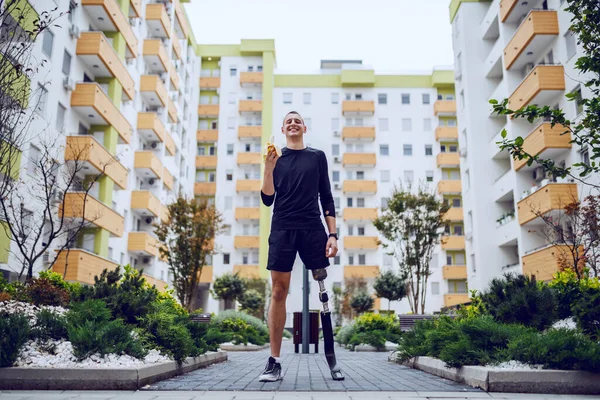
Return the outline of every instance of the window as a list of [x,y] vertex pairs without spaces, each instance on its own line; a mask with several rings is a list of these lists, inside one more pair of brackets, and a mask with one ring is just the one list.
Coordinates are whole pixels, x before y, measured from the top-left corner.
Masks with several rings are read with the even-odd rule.
[[564,35],[565,39],[567,55],[568,60],[569,59],[576,54],[576,40],[574,32],[570,30],[569,30]]
[[404,171],[404,181],[409,184],[412,184],[414,180],[414,171],[410,171]]
[[[312,119],[310,118],[304,118],[304,123],[306,127],[306,128],[310,130],[312,127]],[[307,145],[308,147],[308,144]]]
[[331,121],[331,128],[333,131],[337,131],[339,128],[339,118],[332,118]]
[[438,282],[431,282],[431,291],[432,295],[439,295],[440,293],[440,283]]
[[339,93],[331,93],[331,104],[339,104]]
[[64,128],[66,109],[61,103],[58,103],[56,119],[56,130],[60,132],[62,132]]
[[352,197],[348,197],[347,200],[347,207],[353,207],[353,199]]
[[381,209],[383,210],[387,209],[388,204],[389,200],[390,199],[386,197],[382,197],[381,200]]
[[247,71],[249,72],[253,72],[254,68],[252,65],[248,65],[250,66],[247,66]]
[[354,226],[352,225],[348,225],[348,236],[353,236],[354,234]]
[[338,156],[340,153],[340,148],[339,144],[333,144],[332,147],[332,155],[334,156]]
[[359,254],[358,257],[358,261],[359,265],[366,265],[366,255],[364,254]]
[[363,226],[358,226],[357,229],[357,235],[360,236],[365,236],[365,227]]
[[311,104],[311,93],[303,93],[303,104]]
[[426,171],[426,181],[429,182],[433,182],[433,175],[434,175],[433,171]]
[[455,119],[449,119],[451,120],[447,120],[447,126],[452,127],[456,127],[457,123]]
[[332,171],[332,181],[335,182],[339,182],[340,180],[340,172],[338,171]]
[[430,94],[426,93],[423,93],[422,96],[422,104],[426,105],[429,104],[430,104]]
[[383,132],[384,131],[388,131],[389,129],[389,120],[386,118],[380,118],[378,121],[379,126],[379,130]]
[[432,145],[426,144],[425,147],[425,155],[428,156],[432,156],[433,150]]
[[590,161],[589,150],[586,145],[586,147],[581,150],[580,153],[581,162],[586,165],[589,166],[590,166]]
[[454,226],[454,235],[458,236],[462,236],[463,234],[463,227],[461,225],[458,225]]
[[335,208],[336,210],[340,208],[340,197],[334,197],[334,202]]
[[459,198],[455,198],[453,199],[452,200],[452,207],[459,208],[461,207],[461,199]]
[[33,175],[34,175],[39,161],[40,155],[40,151],[36,146],[32,145],[30,147],[29,153],[29,157],[27,169],[28,174]]
[[378,94],[378,104],[387,104],[387,94],[383,93],[379,93],[381,94]]
[[381,144],[380,147],[380,155],[383,156],[388,156],[389,154],[389,145],[385,144]]
[[577,88],[572,92],[575,97],[574,99],[576,116],[577,116],[584,111],[582,101],[582,94],[581,87],[577,85]]
[[402,104],[410,104],[410,94],[401,94]]
[[38,91],[36,94],[35,108],[38,113],[42,115],[45,113],[45,109],[46,105],[48,92],[47,91],[45,87],[38,83]]
[[383,182],[389,182],[390,180],[390,170],[381,170],[380,173],[380,181]]
[[227,155],[233,155],[234,149],[234,144],[230,143],[228,143],[227,146]]
[[225,196],[224,201],[224,207],[226,211],[231,210],[232,210],[233,206],[233,197],[229,196]]
[[406,156],[412,156],[412,144],[404,144],[403,147],[403,154]]
[[72,56],[65,50],[64,52],[63,59],[62,71],[64,75],[68,76],[70,75],[71,63]]
[[357,207],[360,208],[364,208],[365,206],[365,199],[364,197],[361,197],[357,198]]
[[337,254],[334,258],[334,265],[340,265],[341,259],[340,261],[340,256],[338,255]]
[[359,180],[364,180],[365,178],[364,171],[356,171],[356,179]]
[[233,179],[233,170],[227,170],[226,173],[226,180],[228,181],[232,181]]
[[430,118],[426,118],[424,119],[423,120],[423,130],[427,132],[432,130],[432,121]]
[[383,257],[383,265],[386,266],[392,266],[393,262],[393,256],[389,254],[384,254]]
[[230,69],[230,76],[236,76],[237,74],[237,67],[235,66],[231,66]]
[[230,92],[228,95],[228,103],[231,104],[235,104],[236,102],[237,96],[235,92]]
[[354,254],[350,253],[349,255],[348,253],[348,264],[350,265],[354,265]]
[[230,263],[230,254],[228,253],[224,253],[223,256],[223,264],[225,265],[229,265]]
[[448,280],[448,292],[451,293],[468,293],[467,286],[467,282],[464,280]]
[[412,130],[412,120],[409,118],[403,118],[402,121],[402,130],[403,132],[407,132]]
[[283,104],[292,104],[292,93],[283,93]]
[[44,34],[43,42],[42,45],[42,49],[45,54],[50,57],[52,56],[53,44],[54,35],[53,34],[50,30],[46,30]]

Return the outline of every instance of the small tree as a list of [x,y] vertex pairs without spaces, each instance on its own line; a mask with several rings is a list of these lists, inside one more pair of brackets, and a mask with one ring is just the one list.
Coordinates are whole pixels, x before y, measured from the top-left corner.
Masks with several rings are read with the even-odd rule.
[[251,315],[262,319],[263,315],[261,313],[263,309],[265,304],[265,300],[264,295],[257,291],[253,289],[248,289],[239,299],[240,307],[241,311],[245,312]]
[[234,302],[241,299],[247,288],[246,281],[237,274],[226,273],[216,278],[213,283],[211,292],[216,299],[221,299],[227,302]]
[[351,297],[350,305],[355,312],[359,315],[365,312],[372,310],[374,303],[374,299],[370,296],[368,292],[364,290],[360,290],[355,294]]
[[388,312],[390,309],[391,301],[399,301],[407,296],[406,283],[403,279],[391,270],[385,271],[375,278],[373,285],[377,297],[388,299]]
[[431,274],[430,263],[434,248],[439,243],[442,234],[449,223],[444,216],[450,208],[448,204],[422,188],[415,194],[408,190],[394,188],[387,207],[378,218],[374,221],[374,225],[378,230],[390,243],[382,243],[383,247],[393,250],[388,254],[394,255],[400,266],[400,277],[408,283],[409,304],[413,313],[425,313],[425,308],[428,278]]
[[223,230],[222,218],[216,208],[205,201],[198,201],[194,199],[187,199],[181,196],[176,201],[168,206],[168,220],[155,226],[155,232],[160,243],[159,252],[166,259],[173,277],[173,285],[178,299],[185,308],[191,311],[198,287],[203,268],[207,259],[215,253],[214,246],[214,237]]
[[354,295],[360,291],[367,291],[367,283],[365,279],[361,277],[353,277],[344,279],[344,288],[342,296],[341,307],[341,315],[349,320],[353,319],[353,310],[351,306],[351,300]]
[[246,287],[248,291],[252,290],[257,292],[261,297],[262,303],[258,308],[253,314],[253,315],[264,320],[265,316],[265,309],[267,296],[268,286],[268,280],[266,279],[256,277],[254,278],[249,278],[245,279]]

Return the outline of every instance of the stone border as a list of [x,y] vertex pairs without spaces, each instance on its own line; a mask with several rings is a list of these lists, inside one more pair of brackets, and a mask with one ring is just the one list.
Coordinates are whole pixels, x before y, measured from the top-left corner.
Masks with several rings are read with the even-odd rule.
[[404,365],[427,372],[440,377],[467,384],[473,387],[478,387],[489,392],[522,393],[529,393],[578,394],[600,394],[600,374],[583,371],[553,370],[535,370],[523,369],[503,370],[479,366],[464,366],[460,368],[446,368],[444,362],[438,359],[430,357],[415,357],[404,363]]
[[18,367],[0,368],[0,390],[137,390],[146,385],[207,366],[216,363],[226,361],[228,357],[226,352],[221,351],[206,353],[195,358],[189,357],[181,365],[174,361],[144,366],[125,368],[42,368]]
[[387,345],[386,343],[385,348],[380,350],[375,347],[371,345],[365,344],[361,344],[363,345],[359,345],[355,346],[354,351],[357,352],[387,352],[394,351],[398,348],[398,344]]
[[230,343],[224,343],[220,345],[220,349],[226,351],[257,351],[265,349],[270,347],[270,344],[267,344],[260,346],[253,344],[249,343],[248,345],[241,344],[237,345]]

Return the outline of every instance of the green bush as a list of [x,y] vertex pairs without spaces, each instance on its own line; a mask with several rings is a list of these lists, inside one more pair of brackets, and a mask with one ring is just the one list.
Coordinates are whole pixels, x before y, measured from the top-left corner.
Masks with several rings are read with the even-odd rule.
[[353,349],[355,345],[363,344],[368,344],[384,350],[386,341],[399,343],[401,334],[399,324],[393,315],[388,316],[379,314],[367,313],[355,319],[350,323],[341,327],[336,334],[336,341],[342,345],[350,345]]
[[112,353],[121,354],[127,354],[137,358],[143,358],[147,353],[139,341],[134,339],[131,328],[125,325],[121,319],[110,320],[111,314],[105,302],[101,300],[88,300],[78,304],[74,304],[72,308],[67,314],[67,325],[68,337],[73,346],[75,356],[80,360],[96,353],[103,355]]
[[511,274],[506,274],[501,278],[494,278],[488,288],[481,296],[485,309],[498,321],[510,324],[520,324],[532,327],[541,331],[552,325],[558,319],[557,308],[557,303],[552,290],[546,284],[538,284],[534,277]]
[[54,272],[50,270],[44,270],[39,273],[39,278],[43,279],[47,279],[53,286],[61,288],[67,291],[71,298],[76,298],[79,296],[82,286],[79,282],[68,282],[64,280],[61,274]]
[[23,314],[13,314],[11,315],[0,313],[0,367],[9,367],[13,365],[17,358],[20,350],[29,338],[30,332],[30,328],[27,317]]
[[575,330],[561,328],[559,329],[550,329],[542,334],[531,332],[516,338],[508,345],[508,354],[510,358],[529,364],[540,364],[547,369],[578,370],[583,370],[595,372],[600,372],[600,344],[592,340],[588,337]]
[[574,318],[581,330],[591,338],[596,341],[600,341],[600,289],[588,287],[581,290],[581,291],[578,301],[572,305],[572,310]]
[[69,292],[65,289],[61,287],[53,285],[51,281],[47,278],[33,278],[27,282],[25,291],[26,295],[30,302],[38,306],[44,305],[53,306],[60,306],[64,307],[68,305],[70,297]]
[[[224,321],[228,319],[240,319],[252,327],[257,331],[256,336],[252,337],[255,341],[248,339],[249,342],[254,344],[261,345],[269,342],[269,330],[267,325],[260,319],[242,312],[233,310],[225,310],[212,317],[211,323],[219,325]],[[226,342],[232,339],[224,341]]]
[[399,345],[397,355],[397,361],[404,362],[414,357],[421,356],[432,355],[432,351],[430,351],[428,339],[428,334],[436,329],[437,321],[435,320],[418,320],[412,329],[403,333]]
[[287,330],[284,329],[283,333],[283,337],[286,338],[291,339],[293,337],[292,333]]
[[56,313],[43,309],[36,314],[36,322],[31,331],[31,339],[36,340],[46,341],[50,339],[58,340],[61,339],[65,339],[68,337],[67,324],[67,318]]
[[345,345],[349,344],[350,340],[350,339],[355,332],[356,332],[355,322],[354,320],[349,323],[341,327],[336,335],[336,341],[341,345]]

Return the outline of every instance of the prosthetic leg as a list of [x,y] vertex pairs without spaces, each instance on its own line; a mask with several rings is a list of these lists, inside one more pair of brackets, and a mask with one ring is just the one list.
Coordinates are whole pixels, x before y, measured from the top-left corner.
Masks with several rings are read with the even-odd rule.
[[344,376],[340,369],[337,365],[334,350],[334,342],[331,315],[328,305],[328,296],[325,288],[324,281],[327,276],[326,268],[312,270],[313,278],[319,283],[319,298],[323,305],[323,311],[321,311],[321,320],[323,331],[325,353],[326,359],[330,369],[332,378],[335,380],[344,380]]

